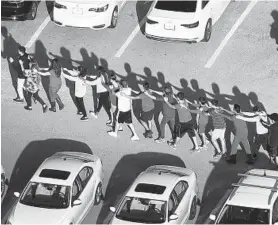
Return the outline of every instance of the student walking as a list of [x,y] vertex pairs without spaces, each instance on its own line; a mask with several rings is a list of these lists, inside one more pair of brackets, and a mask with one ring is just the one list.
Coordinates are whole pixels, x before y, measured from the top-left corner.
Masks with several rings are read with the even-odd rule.
[[[226,127],[226,122],[224,117],[222,113],[223,113],[223,110],[219,107],[218,103],[219,104],[218,100],[212,100],[212,109],[211,107],[208,111],[208,116],[209,114],[212,118],[213,124],[214,130],[213,128],[211,139],[213,144],[216,151],[216,152],[213,157],[216,158],[222,155],[225,157],[227,156],[226,151],[225,135]],[[218,139],[220,140],[222,148],[222,152],[221,149],[221,148],[217,141]]]
[[120,125],[121,124],[126,123],[131,130],[133,134],[132,135],[131,140],[135,141],[139,140],[139,138],[132,123],[132,114],[131,110],[132,106],[130,98],[126,97],[126,95],[131,96],[132,91],[131,88],[129,88],[126,80],[121,80],[121,86],[123,87],[113,93],[118,97],[118,114],[116,118],[117,118],[114,130],[108,132],[109,135],[117,138]]
[[78,110],[77,114],[80,115],[84,115],[80,118],[82,122],[83,121],[87,121],[88,119],[87,114],[84,103],[83,97],[85,96],[86,92],[86,83],[87,85],[86,76],[86,69],[81,66],[80,65],[77,69],[69,70],[65,68],[64,67],[63,71],[69,73],[70,75],[63,73],[63,75],[65,78],[75,82],[75,97],[76,103]]
[[210,143],[207,139],[206,133],[206,129],[208,122],[209,117],[208,116],[207,112],[209,109],[207,102],[207,99],[204,97],[200,97],[199,99],[199,103],[201,104],[196,104],[186,100],[186,102],[198,108],[196,109],[198,110],[191,110],[192,113],[197,113],[196,121],[197,121],[198,134],[200,135],[202,142],[202,143],[199,147],[206,150],[207,149],[207,145]]
[[24,93],[23,91],[24,85],[26,78],[25,74],[27,70],[30,70],[31,64],[31,58],[26,52],[26,48],[22,46],[21,45],[18,49],[18,53],[19,55],[16,63],[13,58],[9,58],[9,62],[14,66],[18,73],[17,82],[17,92],[18,96],[14,99],[13,100],[18,103],[24,103]]
[[41,81],[40,76],[38,70],[38,68],[36,64],[34,64],[31,66],[31,70],[25,73],[26,79],[23,87],[26,91],[26,98],[27,106],[23,107],[27,110],[32,110],[32,97],[42,105],[42,108],[44,113],[46,112],[48,108],[44,101],[43,101],[39,95],[39,88]]
[[88,81],[87,80],[87,84],[92,85],[96,85],[97,91],[98,97],[99,95],[98,105],[96,111],[89,111],[91,115],[95,117],[96,118],[98,118],[98,114],[103,106],[108,116],[108,120],[106,124],[110,126],[114,125],[113,124],[113,118],[111,108],[111,104],[110,99],[109,92],[106,86],[106,80],[104,76],[106,76],[104,74],[105,72],[103,67],[99,67],[98,70],[98,75],[95,77],[96,76],[92,76],[90,77],[95,79]]
[[268,115],[268,117],[270,120],[270,124],[266,122],[263,120],[260,121],[264,127],[268,129],[269,133],[268,131],[267,147],[267,150],[269,154],[270,158],[275,164],[277,167],[278,168],[277,154],[278,150],[278,114],[276,113],[272,113],[274,114]]
[[[161,97],[155,99],[163,102],[163,106],[162,113],[163,117],[161,122],[160,125],[160,133],[158,138],[156,139],[155,140],[156,143],[164,143],[166,142],[165,137],[165,130],[166,124],[168,124],[172,135],[172,137],[170,141],[171,142],[174,140],[175,136],[174,130],[175,128],[175,113],[176,115],[175,109],[172,108],[165,102],[164,97],[167,97],[169,103],[172,104],[176,104],[177,102],[172,91],[170,87],[165,87],[163,92],[162,92],[151,90],[150,91],[157,94],[161,96]],[[149,95],[148,92],[147,95]]]
[[268,129],[262,125],[263,124],[259,121],[263,120],[266,123],[270,122],[268,120],[267,114],[266,112],[261,110],[258,106],[254,106],[253,108],[253,112],[244,112],[240,113],[243,115],[237,115],[237,118],[243,120],[247,122],[255,122],[256,124],[256,136],[252,147],[253,151],[252,157],[256,160],[258,157],[258,153],[261,146],[266,150],[267,145],[268,133]]
[[154,100],[156,99],[155,97],[151,95],[151,93],[149,89],[149,83],[145,82],[143,85],[143,91],[138,94],[136,95],[138,96],[127,96],[128,98],[133,99],[141,99],[142,101],[142,107],[140,115],[140,121],[143,126],[145,129],[144,137],[152,138],[153,133],[152,130],[152,122],[154,115]]
[[58,93],[62,85],[62,81],[61,76],[62,72],[62,68],[57,58],[55,58],[51,60],[51,64],[49,68],[47,69],[43,68],[42,70],[41,68],[41,75],[45,76],[49,75],[50,82],[49,83],[49,93],[51,104],[51,108],[49,108],[50,111],[55,112],[56,112],[56,101],[57,103],[60,111],[61,110],[64,108],[64,105]]
[[247,159],[246,163],[248,164],[252,164],[254,163],[252,159],[249,141],[248,140],[248,130],[246,122],[237,118],[235,115],[239,114],[241,112],[241,108],[239,104],[235,104],[233,110],[235,111],[233,112],[224,109],[224,111],[231,115],[226,115],[222,114],[224,117],[232,121],[233,121],[235,129],[235,134],[234,139],[232,143],[230,156],[225,160],[229,163],[236,164],[236,160],[237,148],[240,143],[242,144],[247,155]]
[[176,149],[178,143],[183,136],[187,133],[188,133],[189,137],[192,139],[194,147],[193,147],[192,151],[199,151],[199,149],[197,139],[195,134],[194,125],[191,113],[191,111],[188,107],[188,105],[186,101],[185,102],[185,97],[184,93],[180,92],[177,95],[178,102],[176,104],[172,104],[168,102],[168,98],[164,96],[164,100],[169,107],[177,110],[179,119],[179,123],[175,125],[175,134],[173,142],[169,142],[170,147],[174,149]]

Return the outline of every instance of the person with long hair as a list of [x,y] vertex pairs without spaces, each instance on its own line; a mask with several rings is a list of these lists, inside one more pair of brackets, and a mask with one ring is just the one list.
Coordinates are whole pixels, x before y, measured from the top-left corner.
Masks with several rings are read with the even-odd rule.
[[32,110],[32,97],[33,95],[33,99],[37,101],[42,105],[43,111],[45,113],[47,111],[48,107],[39,95],[39,91],[40,87],[41,79],[39,72],[39,69],[37,64],[33,59],[31,69],[27,71],[27,69],[25,74],[26,78],[24,85],[24,89],[26,90],[26,98],[27,106],[23,107],[27,110]]
[[57,103],[60,111],[61,110],[64,108],[64,105],[58,93],[62,85],[62,81],[61,76],[62,72],[62,68],[57,58],[55,58],[51,60],[51,62],[50,67],[46,69],[41,69],[44,73],[40,74],[45,76],[49,75],[50,80],[49,87],[49,93],[51,104],[51,108],[49,108],[50,111],[55,112],[56,112],[56,101]]

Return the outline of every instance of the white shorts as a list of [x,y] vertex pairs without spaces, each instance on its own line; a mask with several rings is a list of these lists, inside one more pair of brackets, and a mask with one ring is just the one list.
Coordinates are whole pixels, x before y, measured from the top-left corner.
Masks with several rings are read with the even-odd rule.
[[212,132],[212,137],[210,137],[214,140],[221,139],[225,139],[225,133],[226,129],[214,129]]

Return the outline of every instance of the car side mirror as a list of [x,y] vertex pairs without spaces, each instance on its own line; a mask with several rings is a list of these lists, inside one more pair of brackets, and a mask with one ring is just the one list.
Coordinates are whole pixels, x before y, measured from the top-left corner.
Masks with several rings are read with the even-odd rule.
[[115,213],[116,212],[116,208],[115,207],[111,207],[109,208],[111,212]]
[[169,221],[177,220],[178,218],[179,217],[175,214],[173,214],[169,217]]
[[210,220],[215,221],[216,220],[216,216],[212,214],[209,216],[209,218]]
[[14,192],[14,196],[18,198],[19,198],[20,194],[19,192]]
[[73,206],[77,206],[82,204],[82,201],[79,199],[78,199],[73,202]]

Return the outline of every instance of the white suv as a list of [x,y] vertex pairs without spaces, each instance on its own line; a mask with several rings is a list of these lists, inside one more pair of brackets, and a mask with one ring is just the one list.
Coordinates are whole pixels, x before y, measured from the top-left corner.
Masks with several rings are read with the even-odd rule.
[[208,222],[215,224],[278,224],[278,171],[267,170],[261,169],[253,169],[244,174],[238,174],[241,178],[238,183],[232,184],[232,188],[224,198],[225,199],[219,202],[224,202],[224,206],[222,203],[218,214],[215,210],[209,217],[210,221]]

